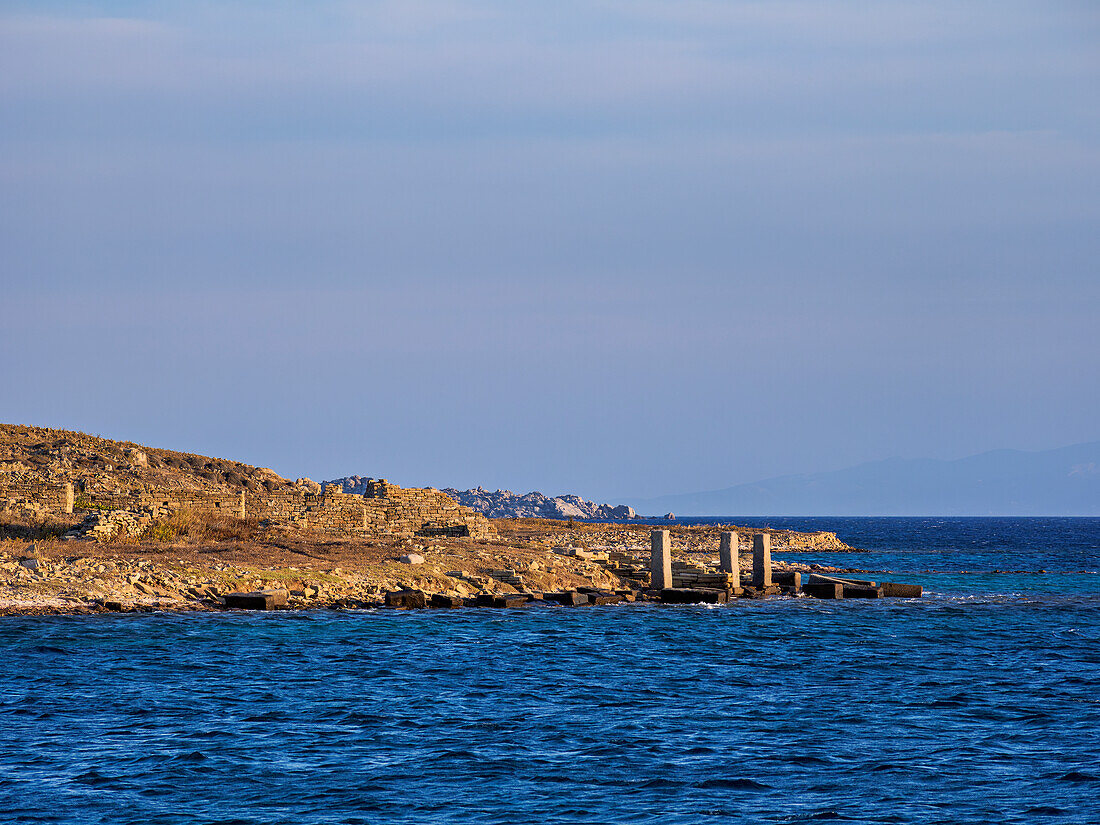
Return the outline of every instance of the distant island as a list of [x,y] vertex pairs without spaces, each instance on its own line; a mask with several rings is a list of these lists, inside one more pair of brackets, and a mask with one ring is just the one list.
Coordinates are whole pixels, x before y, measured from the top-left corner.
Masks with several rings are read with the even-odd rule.
[[[488,491],[480,487],[462,491],[452,488],[445,488],[440,491],[462,506],[468,507],[491,518],[597,519],[633,519],[639,516],[629,505],[600,504],[572,494],[549,497],[537,491],[524,494],[518,494],[505,490]],[[370,479],[357,475],[325,482],[326,485],[335,485],[345,493],[362,494],[367,490]]]
[[1100,516],[1100,441],[1044,451],[997,450],[952,461],[925,459],[886,459],[832,472],[783,476],[716,490],[632,500],[631,505],[644,512],[674,511],[685,515],[746,515],[981,516]]

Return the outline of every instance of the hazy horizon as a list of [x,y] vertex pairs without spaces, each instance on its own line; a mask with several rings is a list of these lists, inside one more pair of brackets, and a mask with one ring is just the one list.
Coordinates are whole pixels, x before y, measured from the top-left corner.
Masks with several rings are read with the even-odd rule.
[[779,476],[833,471],[889,457],[953,459],[997,449],[1043,450],[1100,440],[1100,277],[1100,8],[1085,2],[685,2],[514,4],[457,0],[293,5],[50,0],[0,3],[0,352],[0,421],[71,429],[269,466],[289,477],[384,476],[400,484],[574,492],[602,502],[718,488]]

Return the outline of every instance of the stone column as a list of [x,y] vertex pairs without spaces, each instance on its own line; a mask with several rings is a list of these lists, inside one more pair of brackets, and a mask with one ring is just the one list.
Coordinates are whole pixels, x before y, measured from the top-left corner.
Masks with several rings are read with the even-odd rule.
[[62,509],[65,514],[72,514],[74,507],[74,485],[70,482],[63,484],[62,499]]
[[238,514],[239,518],[244,519],[247,517],[246,512],[246,491],[242,489],[240,493],[240,497],[239,508]]
[[720,571],[739,577],[739,538],[736,532],[725,531],[720,533]]
[[672,588],[671,551],[670,530],[652,530],[651,535],[651,588],[656,589]]
[[772,567],[770,549],[770,535],[765,533],[753,535],[753,588],[764,588],[772,586]]

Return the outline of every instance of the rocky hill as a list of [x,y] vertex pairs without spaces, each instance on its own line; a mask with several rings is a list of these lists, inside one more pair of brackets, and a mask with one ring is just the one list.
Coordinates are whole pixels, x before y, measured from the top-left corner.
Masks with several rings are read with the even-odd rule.
[[330,486],[327,491],[310,479],[286,480],[273,471],[232,461],[118,442],[82,433],[0,424],[0,524],[21,527],[34,522],[60,525],[83,517],[82,523],[65,533],[66,538],[115,539],[121,535],[134,538],[180,512],[255,521],[278,529],[313,530],[331,536],[466,536],[483,540],[496,531],[483,514],[459,505],[435,489],[404,489],[381,480],[372,483],[359,495],[346,495]]
[[[480,487],[463,491],[451,488],[440,490],[459,504],[473,509],[491,518],[599,519],[630,519],[638,517],[633,509],[626,505],[616,506],[595,503],[576,495],[546,496],[539,492],[533,492],[521,495],[505,490],[488,491]],[[346,493],[363,493],[370,479],[357,476],[352,476],[324,483],[338,486]]]
[[302,488],[320,489],[319,485],[304,478],[295,482],[284,478],[274,471],[229,460],[144,446],[74,431],[0,424],[0,475],[38,478],[43,481],[77,481],[81,486],[126,488],[140,486],[199,492],[236,492],[242,490],[271,493]]

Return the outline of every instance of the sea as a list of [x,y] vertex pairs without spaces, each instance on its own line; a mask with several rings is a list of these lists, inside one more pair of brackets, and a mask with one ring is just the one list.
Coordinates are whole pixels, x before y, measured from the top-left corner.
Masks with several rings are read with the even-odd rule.
[[0,618],[0,823],[205,823],[225,825],[308,825],[312,823],[806,823],[832,820],[875,823],[1099,823],[1100,807],[1100,518],[723,518],[738,525],[834,531],[860,552],[778,555],[925,585],[923,599],[826,601],[780,598],[715,606],[624,605],[596,608],[540,606],[513,610],[172,613]]

